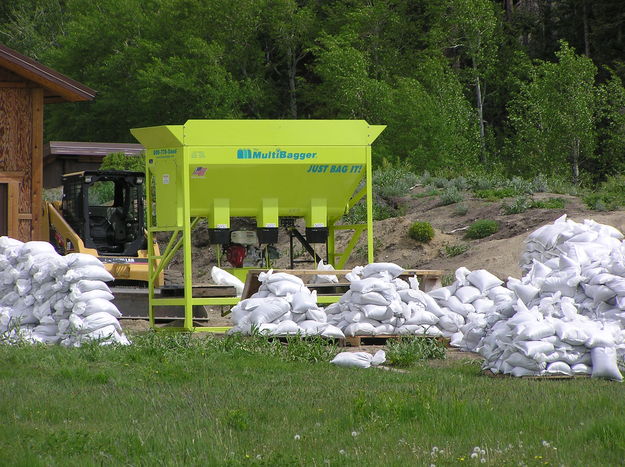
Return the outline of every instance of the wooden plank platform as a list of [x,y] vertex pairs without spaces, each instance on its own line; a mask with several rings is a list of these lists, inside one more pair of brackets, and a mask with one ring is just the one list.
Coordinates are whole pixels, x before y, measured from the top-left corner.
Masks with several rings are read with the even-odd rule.
[[379,335],[377,336],[346,336],[344,340],[344,346],[357,347],[364,345],[386,345],[389,340],[397,340],[409,337],[423,339],[429,339],[436,340],[442,343],[448,348],[450,340],[448,338],[422,335]]
[[[217,285],[205,283],[192,284],[192,294],[194,298],[225,297],[232,297],[236,295],[236,291],[234,287],[230,286]],[[165,286],[160,289],[162,296],[175,297],[180,297],[184,296],[184,287],[176,286]]]

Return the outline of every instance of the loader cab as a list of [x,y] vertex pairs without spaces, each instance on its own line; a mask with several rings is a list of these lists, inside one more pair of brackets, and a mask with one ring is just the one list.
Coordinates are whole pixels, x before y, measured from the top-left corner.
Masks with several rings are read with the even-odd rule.
[[144,210],[144,174],[140,172],[118,171],[84,171],[63,176],[63,194],[61,210],[65,219],[80,237],[87,248],[94,248],[102,256],[136,256],[138,250],[146,248]]

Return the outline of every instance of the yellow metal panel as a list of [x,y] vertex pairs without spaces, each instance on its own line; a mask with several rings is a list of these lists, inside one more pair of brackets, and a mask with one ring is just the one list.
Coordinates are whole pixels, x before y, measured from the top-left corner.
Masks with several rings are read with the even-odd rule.
[[255,145],[348,145],[366,145],[371,143],[384,128],[383,126],[370,126],[365,120],[188,120],[184,126],[184,144],[188,146],[199,145],[204,145],[209,141],[212,146]]

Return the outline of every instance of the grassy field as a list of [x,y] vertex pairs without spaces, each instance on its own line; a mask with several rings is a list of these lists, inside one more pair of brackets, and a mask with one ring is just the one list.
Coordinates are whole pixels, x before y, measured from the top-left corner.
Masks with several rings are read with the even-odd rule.
[[360,370],[339,368],[326,363],[335,350],[314,343],[268,344],[255,340],[197,338],[149,334],[135,337],[135,345],[123,348],[89,346],[74,350],[56,347],[0,346],[0,449],[3,465],[275,465],[581,465],[618,465],[625,460],[625,385],[599,380],[537,381],[513,379],[493,379],[481,376],[479,362],[462,360],[434,365],[421,362],[404,373],[376,369]]

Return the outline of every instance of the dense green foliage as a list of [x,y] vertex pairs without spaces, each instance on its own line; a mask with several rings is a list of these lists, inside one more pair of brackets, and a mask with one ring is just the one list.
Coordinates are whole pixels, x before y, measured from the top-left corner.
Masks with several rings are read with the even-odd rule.
[[300,358],[300,351],[282,349],[283,344],[236,338],[223,340],[184,335],[149,334],[133,337],[134,345],[127,347],[0,346],[0,445],[4,465],[341,465],[482,465],[619,465],[625,455],[625,432],[623,384],[593,379],[539,381],[510,378],[493,379],[480,375],[480,361],[451,359],[420,363],[405,372],[334,367],[314,344],[306,347],[305,355],[316,354],[317,361]]
[[421,243],[428,243],[434,238],[435,234],[434,228],[432,226],[429,222],[421,221],[417,221],[412,224],[409,229],[408,233],[409,237]]
[[343,0],[325,3],[313,0],[13,0],[0,5],[0,41],[97,90],[97,99],[91,103],[63,104],[47,107],[47,139],[131,142],[130,127],[181,123],[191,118],[359,118],[388,127],[375,144],[375,162],[386,160],[420,173],[424,170],[450,175],[478,173],[521,176],[525,179],[558,176],[576,184],[595,184],[625,169],[625,64],[622,53],[625,45],[625,15],[619,0],[508,1],[484,0],[441,2],[434,0]]
[[486,219],[480,219],[472,223],[468,228],[464,236],[469,239],[479,239],[484,238],[493,234],[497,232],[500,227],[498,222],[494,220]]

